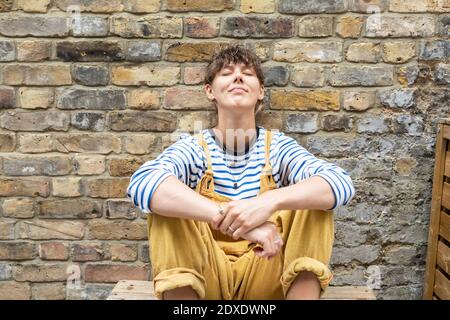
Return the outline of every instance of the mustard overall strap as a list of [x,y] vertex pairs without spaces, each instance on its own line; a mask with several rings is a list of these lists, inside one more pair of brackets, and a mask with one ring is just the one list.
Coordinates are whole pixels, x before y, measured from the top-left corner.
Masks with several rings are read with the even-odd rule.
[[205,140],[204,139],[202,132],[199,133],[195,135],[200,144],[204,150],[206,155],[207,161],[207,168],[206,172],[211,173],[212,175],[212,170],[211,159],[208,146]]

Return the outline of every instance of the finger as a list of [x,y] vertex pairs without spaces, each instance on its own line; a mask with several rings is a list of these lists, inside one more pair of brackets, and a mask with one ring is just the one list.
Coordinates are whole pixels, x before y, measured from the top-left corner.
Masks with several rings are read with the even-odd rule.
[[230,214],[226,214],[224,218],[220,224],[219,227],[220,231],[225,234],[229,234],[227,232],[229,227],[233,221],[233,216],[232,218]]
[[213,229],[217,230],[219,225],[222,220],[223,220],[224,216],[220,214],[218,214],[214,216],[211,222],[211,227],[212,225]]
[[248,232],[250,230],[245,230],[247,229],[243,226],[242,226],[238,228],[237,228],[235,232],[233,234],[233,239],[237,240],[238,239],[244,234]]

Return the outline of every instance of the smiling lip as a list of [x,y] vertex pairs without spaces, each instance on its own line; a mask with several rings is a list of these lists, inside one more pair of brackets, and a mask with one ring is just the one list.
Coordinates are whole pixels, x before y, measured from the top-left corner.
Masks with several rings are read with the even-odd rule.
[[246,92],[248,91],[243,88],[238,87],[234,88],[228,91],[231,92],[236,92],[234,91],[239,92]]

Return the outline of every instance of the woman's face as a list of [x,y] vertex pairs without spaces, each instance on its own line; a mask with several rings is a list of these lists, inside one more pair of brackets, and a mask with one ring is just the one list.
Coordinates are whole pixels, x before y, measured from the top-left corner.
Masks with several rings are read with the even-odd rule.
[[205,90],[207,95],[210,100],[216,100],[217,106],[219,108],[244,108],[253,111],[254,108],[258,100],[262,100],[264,96],[264,87],[261,85],[254,69],[242,63],[238,64],[231,63],[224,66],[216,75],[212,83],[213,84],[205,84]]

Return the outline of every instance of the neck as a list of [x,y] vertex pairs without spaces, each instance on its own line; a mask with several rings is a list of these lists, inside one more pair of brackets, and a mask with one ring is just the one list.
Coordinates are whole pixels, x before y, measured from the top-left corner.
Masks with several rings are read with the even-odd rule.
[[249,149],[249,145],[251,145],[256,139],[257,134],[256,129],[255,119],[253,113],[250,117],[243,117],[235,119],[228,117],[219,117],[218,124],[213,129],[215,133],[217,138],[221,141],[223,146],[228,150],[232,150],[238,153],[242,153]]

